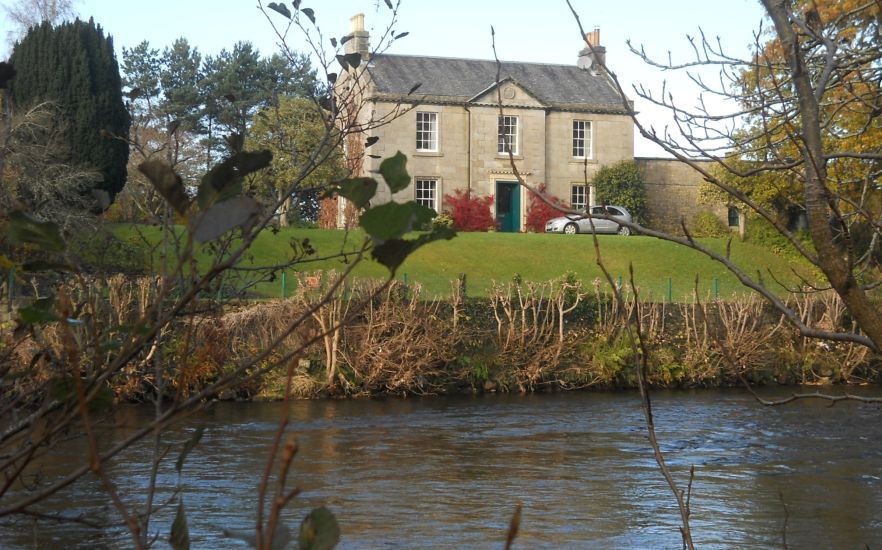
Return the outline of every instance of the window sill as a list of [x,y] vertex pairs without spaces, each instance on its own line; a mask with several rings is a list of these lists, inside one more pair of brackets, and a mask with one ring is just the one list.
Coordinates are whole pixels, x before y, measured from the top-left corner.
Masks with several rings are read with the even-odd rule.
[[[509,157],[508,153],[497,153],[497,157],[495,158],[502,160],[507,160],[510,158]],[[516,154],[512,154],[512,157],[516,160],[523,160],[523,155]]]
[[597,160],[593,158],[582,158],[572,157],[568,163],[578,165],[589,164],[597,164]]
[[442,152],[438,151],[416,151],[412,154],[415,156],[434,157],[440,157],[444,156]]

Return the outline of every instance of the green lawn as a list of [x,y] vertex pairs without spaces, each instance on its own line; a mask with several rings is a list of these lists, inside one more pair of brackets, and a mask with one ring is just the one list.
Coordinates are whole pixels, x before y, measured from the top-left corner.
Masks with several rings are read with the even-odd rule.
[[[557,278],[570,270],[587,283],[602,275],[596,264],[592,237],[586,235],[484,233],[462,233],[450,241],[432,243],[416,252],[400,268],[397,278],[421,283],[430,295],[444,295],[449,293],[452,281],[461,273],[466,273],[468,293],[472,296],[482,296],[494,281],[510,281],[517,273],[526,281],[545,281]],[[643,236],[622,237],[614,235],[598,236],[603,259],[612,276],[627,281],[629,264],[633,264],[636,281],[644,297],[665,300],[670,286],[673,299],[677,302],[691,295],[697,276],[701,293],[705,295],[717,289],[720,297],[746,291],[743,286],[720,264],[697,252],[675,244]],[[792,286],[800,283],[792,269],[811,280],[815,278],[807,264],[776,254],[756,245],[732,240],[731,257],[745,272],[753,276],[761,272],[765,284],[781,295],[786,293],[776,280]],[[307,238],[320,255],[327,255],[340,250],[345,235],[343,231],[308,229],[287,229],[275,234],[267,230],[255,242],[252,251],[254,266],[281,263],[290,252],[289,240]],[[383,278],[387,270],[373,261],[366,261],[355,270],[356,278]],[[303,264],[303,271],[345,269],[339,260]],[[270,296],[279,296],[282,290],[280,281],[258,287],[258,291]],[[726,239],[700,239],[704,244],[718,251],[725,251]],[[349,250],[364,237],[361,232],[349,233]],[[120,226],[117,233],[130,236],[137,229],[132,226]],[[159,238],[156,228],[145,228],[151,240]]]

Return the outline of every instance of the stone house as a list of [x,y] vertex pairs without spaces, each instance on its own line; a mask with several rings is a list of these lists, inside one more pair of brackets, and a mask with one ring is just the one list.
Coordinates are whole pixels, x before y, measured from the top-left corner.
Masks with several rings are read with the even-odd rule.
[[[577,54],[572,65],[547,64],[452,58],[380,54],[370,55],[369,35],[364,28],[363,14],[354,16],[346,53],[361,53],[363,62],[358,70],[345,73],[336,86],[338,97],[346,97],[354,121],[366,128],[362,136],[348,141],[347,158],[358,159],[351,167],[357,176],[375,173],[382,159],[400,150],[407,156],[412,185],[393,196],[381,185],[375,202],[415,200],[440,212],[445,211],[444,196],[462,190],[494,198],[494,214],[500,231],[522,231],[528,206],[527,191],[518,185],[509,162],[509,149],[513,155],[519,172],[528,184],[545,184],[547,191],[579,209],[595,203],[590,181],[601,166],[634,158],[634,127],[624,108],[625,99],[617,93],[587,46]],[[586,36],[596,55],[605,55],[597,29]],[[358,148],[371,137],[374,142],[363,156]],[[338,206],[338,225],[342,225],[345,209]]]

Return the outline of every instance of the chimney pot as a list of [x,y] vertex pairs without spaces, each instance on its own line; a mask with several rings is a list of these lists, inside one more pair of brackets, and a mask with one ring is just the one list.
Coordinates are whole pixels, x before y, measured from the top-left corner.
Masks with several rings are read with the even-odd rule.
[[592,46],[596,47],[600,46],[600,28],[596,26],[594,30],[586,34],[586,42]]
[[577,64],[581,69],[589,70],[592,74],[599,75],[602,71],[601,67],[605,62],[605,57],[606,49],[600,45],[600,28],[595,26],[594,30],[585,34],[586,47],[580,51]]
[[351,17],[351,26],[350,39],[345,46],[345,52],[348,54],[353,53],[357,53],[361,55],[363,59],[368,59],[370,52],[370,39],[369,34],[365,29],[363,13],[358,13]]
[[364,31],[364,13],[358,13],[351,17],[351,32],[360,32]]

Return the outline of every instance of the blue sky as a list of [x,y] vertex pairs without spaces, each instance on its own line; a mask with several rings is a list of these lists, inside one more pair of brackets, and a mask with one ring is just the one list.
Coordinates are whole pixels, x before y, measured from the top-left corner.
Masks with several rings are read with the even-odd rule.
[[[410,34],[393,45],[389,53],[481,58],[492,58],[491,25],[496,29],[496,46],[500,59],[573,64],[581,45],[577,26],[564,0],[401,0],[395,31]],[[700,26],[709,37],[719,36],[728,51],[744,54],[763,16],[759,0],[729,0],[723,3],[704,0],[677,0],[670,2],[639,0],[572,0],[587,31],[599,25],[608,63],[626,85],[640,82],[658,89],[667,77],[670,90],[681,97],[695,97],[686,80],[649,69],[627,51],[627,39],[666,60],[669,50],[674,59],[687,60],[692,56],[686,35],[696,35]],[[240,40],[251,41],[265,55],[277,50],[278,39],[266,18],[257,9],[257,0],[154,0],[135,2],[115,0],[80,0],[78,10],[83,19],[92,16],[114,39],[117,49],[131,47],[144,40],[161,49],[183,35],[204,54],[214,54]],[[301,7],[312,7],[326,43],[331,35],[338,38],[348,33],[351,16],[362,11],[373,36],[388,25],[390,13],[383,0],[303,0]],[[667,123],[660,113],[638,101],[637,107],[657,128]],[[659,154],[651,145],[637,141],[637,155]],[[305,52],[308,47],[296,33],[289,42],[294,49]]]

